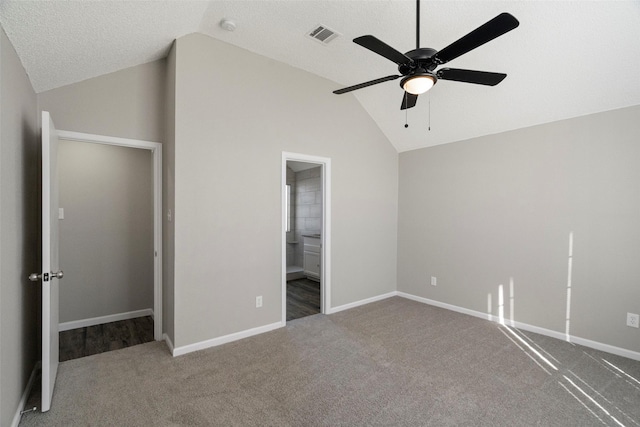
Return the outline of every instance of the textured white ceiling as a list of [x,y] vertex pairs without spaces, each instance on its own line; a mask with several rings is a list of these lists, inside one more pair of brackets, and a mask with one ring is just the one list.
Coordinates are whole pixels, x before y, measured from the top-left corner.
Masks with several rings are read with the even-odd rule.
[[[640,84],[637,77],[640,64],[640,1],[431,1],[423,0],[421,7],[421,46],[440,49],[502,12],[512,13],[521,23],[517,29],[451,62],[447,66],[508,73],[508,77],[498,86],[488,87],[441,80],[427,95],[420,96],[416,107],[407,111],[408,128],[404,127],[406,113],[399,110],[402,94],[397,80],[336,97],[356,96],[394,146],[401,151],[450,142],[627,106],[640,104]],[[193,32],[199,32],[316,74],[336,82],[336,88],[396,73],[396,65],[350,41],[359,35],[372,34],[403,52],[415,48],[415,2],[411,0],[358,1],[354,0],[170,1],[18,1],[0,0],[0,21],[23,63],[37,93],[164,57],[174,39]],[[325,46],[303,36],[317,24],[327,25],[343,35]],[[239,26],[235,32],[226,32],[219,27],[221,18],[233,18]]]

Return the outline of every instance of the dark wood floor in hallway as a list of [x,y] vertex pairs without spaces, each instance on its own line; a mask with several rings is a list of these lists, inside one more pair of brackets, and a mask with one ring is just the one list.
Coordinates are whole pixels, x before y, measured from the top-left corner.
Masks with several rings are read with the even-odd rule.
[[59,361],[61,362],[91,355],[119,349],[153,341],[153,330],[154,326],[153,319],[149,316],[137,318],[81,328],[59,332]]
[[287,313],[286,320],[288,321],[320,313],[320,283],[309,279],[304,278],[302,279],[292,280],[287,282]]

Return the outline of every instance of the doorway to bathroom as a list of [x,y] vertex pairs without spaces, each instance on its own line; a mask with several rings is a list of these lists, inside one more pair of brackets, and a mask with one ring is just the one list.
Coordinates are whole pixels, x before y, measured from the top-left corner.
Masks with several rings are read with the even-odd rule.
[[282,323],[300,318],[320,313],[328,313],[329,307],[330,259],[330,159],[291,153],[283,153],[282,190],[282,215],[283,243],[282,266]]

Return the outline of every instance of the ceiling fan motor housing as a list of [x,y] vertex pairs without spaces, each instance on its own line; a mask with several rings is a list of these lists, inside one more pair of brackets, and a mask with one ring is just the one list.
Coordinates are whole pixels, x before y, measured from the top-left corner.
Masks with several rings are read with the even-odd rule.
[[426,72],[434,70],[438,64],[434,58],[437,51],[431,48],[419,48],[406,52],[405,56],[412,58],[413,63],[401,64],[398,67],[399,72],[403,75],[411,74],[420,70],[426,71]]
[[405,53],[405,56],[409,57],[413,62],[398,65],[399,72],[405,77],[400,81],[400,86],[405,91],[405,83],[414,78],[415,77],[427,77],[432,79],[434,86],[438,79],[433,70],[439,65],[435,59],[436,50],[431,48],[418,48]]

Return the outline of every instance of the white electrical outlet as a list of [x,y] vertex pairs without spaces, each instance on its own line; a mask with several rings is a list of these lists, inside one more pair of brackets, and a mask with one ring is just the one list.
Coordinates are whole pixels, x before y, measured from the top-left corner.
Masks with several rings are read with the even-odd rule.
[[640,328],[640,316],[637,314],[631,313],[627,313],[627,323],[626,321],[627,326],[636,328]]
[[256,299],[256,308],[258,308],[262,307],[263,302],[262,300],[262,296],[257,296]]
[[437,286],[437,278],[435,276],[431,276],[431,285],[433,286]]

